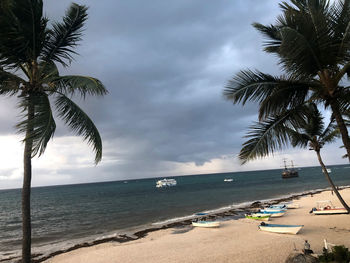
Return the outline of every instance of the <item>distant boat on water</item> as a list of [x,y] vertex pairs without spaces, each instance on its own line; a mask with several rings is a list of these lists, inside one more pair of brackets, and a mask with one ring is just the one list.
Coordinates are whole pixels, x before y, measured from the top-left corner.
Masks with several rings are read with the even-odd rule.
[[161,179],[163,180],[159,180],[156,182],[156,186],[157,188],[164,187],[168,187],[175,186],[177,185],[177,181],[174,179]]
[[234,180],[231,178],[227,179],[224,179],[225,182],[232,182]]
[[297,168],[296,170],[294,167],[293,161],[291,161],[291,165],[292,166],[288,167],[287,168],[286,159],[283,159],[284,163],[284,170],[282,172],[282,178],[284,179],[296,177],[300,176],[298,174]]

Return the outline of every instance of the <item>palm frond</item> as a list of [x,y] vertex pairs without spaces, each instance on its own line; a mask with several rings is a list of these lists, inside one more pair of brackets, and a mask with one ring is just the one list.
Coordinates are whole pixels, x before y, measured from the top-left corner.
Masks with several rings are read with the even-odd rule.
[[77,54],[73,49],[77,46],[77,42],[81,40],[82,29],[87,18],[87,7],[73,3],[67,11],[62,23],[54,23],[52,29],[48,34],[48,39],[45,43],[42,55],[42,60],[48,62],[52,60],[62,64],[63,66],[67,66],[73,59],[72,55]]
[[18,68],[20,64],[28,62],[29,63],[37,58],[41,52],[47,31],[46,32],[47,19],[43,15],[43,5],[42,0],[18,0],[14,1],[10,1],[0,6],[0,65],[3,67],[14,68]]
[[[33,141],[32,158],[38,154],[39,156],[43,154],[47,146],[47,144],[54,134],[56,127],[48,97],[45,93],[38,93],[28,96],[22,97],[19,106],[22,110],[23,116],[23,120],[16,125],[17,131],[20,133],[25,133],[30,130],[33,131],[23,140],[29,140],[29,139]],[[28,119],[27,112],[31,105],[34,110],[34,115],[32,119]]]
[[265,36],[266,40],[263,45],[264,45],[264,51],[268,52],[269,53],[278,53],[282,42],[282,40],[279,28],[273,25],[265,26],[259,23],[253,23],[252,25]]
[[307,116],[307,122],[302,128],[310,137],[319,136],[321,135],[324,128],[323,116],[314,103],[311,103],[305,111]]
[[88,143],[88,144],[92,146],[95,153],[95,162],[96,164],[101,161],[102,155],[102,141],[99,133],[96,127],[92,121],[87,115],[80,107],[67,97],[62,94],[57,97],[55,104],[58,111],[59,117],[63,119],[63,120],[77,135],[81,135]]
[[26,82],[25,81],[19,77],[9,72],[3,71],[5,70],[0,69],[0,95],[7,95],[11,96],[17,94],[21,90],[20,88],[22,84]]
[[291,128],[287,128],[286,131],[290,140],[292,147],[296,147],[305,148],[307,147],[309,142],[311,139],[309,135],[305,133],[301,133],[301,132]]
[[266,156],[270,154],[273,154],[275,150],[280,150],[286,147],[290,141],[287,131],[294,127],[298,127],[302,126],[305,122],[304,107],[304,105],[294,109],[282,113],[282,114],[269,117],[265,120],[261,122],[256,122],[253,126],[249,127],[248,135],[244,137],[250,139],[242,144],[243,146],[240,152],[239,157],[243,164],[249,161],[257,158]]
[[244,105],[247,101],[258,102],[260,103],[259,114],[259,120],[273,114],[278,114],[283,111],[294,108],[303,103],[308,98],[309,90],[318,89],[320,84],[312,80],[304,79],[300,80],[293,77],[284,77],[286,76],[277,77],[257,71],[246,70],[239,73],[230,80],[224,91],[224,95],[228,100],[232,100],[234,104],[241,103]]
[[55,92],[63,93],[67,95],[74,95],[77,93],[83,97],[84,99],[86,95],[102,96],[108,93],[107,89],[104,86],[98,79],[86,76],[69,75],[71,76],[61,76],[53,79],[51,82],[53,89],[52,91]]

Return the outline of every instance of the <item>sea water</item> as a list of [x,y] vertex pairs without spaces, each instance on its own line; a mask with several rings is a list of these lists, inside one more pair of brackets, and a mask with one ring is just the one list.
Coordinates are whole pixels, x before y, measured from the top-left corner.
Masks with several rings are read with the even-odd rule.
[[[226,173],[171,177],[177,179],[177,185],[173,187],[161,188],[155,188],[158,178],[60,186],[38,187],[32,189],[32,248],[37,253],[47,253],[59,248],[64,245],[72,246],[80,242],[93,240],[97,238],[130,232],[134,229],[171,222],[178,220],[190,218],[196,213],[206,211],[216,211],[243,206],[259,200],[275,199],[305,192],[329,187],[320,167],[299,168],[299,178],[281,179],[281,169],[275,170]],[[16,189],[0,191],[0,259],[20,253],[21,241],[21,189]],[[350,165],[329,166],[332,171],[331,176],[337,186],[350,186]],[[228,178],[233,178],[233,182],[224,182]]]

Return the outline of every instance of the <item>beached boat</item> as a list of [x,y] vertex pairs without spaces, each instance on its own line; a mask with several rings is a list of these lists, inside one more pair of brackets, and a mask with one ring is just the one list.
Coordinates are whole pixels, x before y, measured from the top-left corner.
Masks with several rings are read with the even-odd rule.
[[262,221],[269,221],[271,215],[267,214],[257,214],[251,213],[253,214],[245,214],[245,218],[257,220]]
[[278,211],[272,212],[274,211],[268,211],[260,210],[260,212],[258,213],[254,213],[257,214],[270,214],[270,217],[279,217],[283,216],[286,212],[287,211]]
[[317,201],[316,203],[316,207],[315,207],[309,212],[317,215],[323,215],[340,214],[348,214],[348,212],[345,208],[341,207],[335,207],[330,200],[326,200],[324,201]]
[[192,222],[192,225],[196,227],[200,227],[211,228],[219,227],[220,226],[220,222],[214,221],[199,221],[195,222]]
[[300,208],[300,204],[296,203],[290,203],[292,204],[287,204],[287,208],[290,209],[295,209]]
[[174,179],[161,179],[163,180],[158,180],[156,183],[156,187],[158,188],[163,187],[167,187],[176,186],[177,184],[176,180]]
[[304,225],[290,225],[272,224],[268,224],[262,223],[259,227],[260,230],[269,232],[287,234],[297,234],[303,226]]
[[283,207],[277,206],[270,206],[268,207],[263,209],[263,211],[270,212],[274,212],[287,211],[287,208],[285,207],[281,208]]
[[287,208],[286,204],[279,204],[277,205],[270,205],[269,208],[277,208],[283,210],[281,209],[286,209]]
[[231,178],[227,179],[224,179],[225,182],[232,182],[234,180]]

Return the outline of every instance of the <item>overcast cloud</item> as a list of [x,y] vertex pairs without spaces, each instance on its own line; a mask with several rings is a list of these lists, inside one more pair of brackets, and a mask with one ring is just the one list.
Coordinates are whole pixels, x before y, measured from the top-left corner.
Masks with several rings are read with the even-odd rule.
[[[89,75],[99,78],[110,92],[105,98],[89,98],[77,101],[95,122],[103,138],[104,150],[103,160],[96,168],[93,164],[93,154],[81,139],[74,136],[60,124],[55,138],[50,143],[44,156],[34,160],[33,185],[44,185],[74,183],[202,173],[223,172],[280,167],[282,157],[291,157],[301,166],[317,165],[317,161],[313,154],[306,151],[291,150],[241,167],[236,157],[243,141],[246,127],[256,118],[256,105],[248,105],[243,108],[224,100],[222,94],[223,88],[232,75],[241,69],[256,68],[269,73],[279,73],[275,58],[262,52],[262,38],[251,26],[252,22],[273,23],[279,12],[277,1],[243,0],[220,0],[216,1],[188,0],[166,1],[162,0],[144,1],[138,0],[94,1],[77,1],[89,7],[89,17],[83,39],[78,49],[79,55],[68,69],[63,69],[60,74],[78,74]],[[0,168],[0,188],[20,187],[22,174],[22,153],[21,136],[13,136],[18,114],[15,99],[0,98],[0,139],[2,147],[0,158],[4,163]],[[59,21],[71,1],[44,1],[46,16]],[[345,163],[338,149],[339,143],[330,147],[325,159],[329,163]]]

